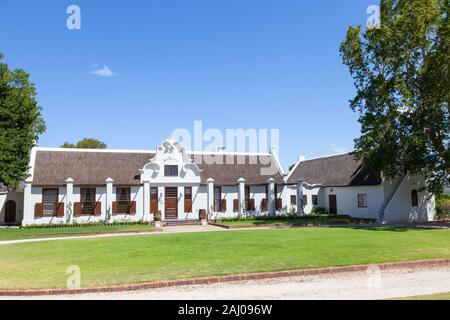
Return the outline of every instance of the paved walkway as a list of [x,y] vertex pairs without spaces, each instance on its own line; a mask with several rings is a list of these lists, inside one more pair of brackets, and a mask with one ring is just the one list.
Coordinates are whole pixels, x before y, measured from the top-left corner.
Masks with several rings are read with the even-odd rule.
[[115,299],[164,300],[168,299],[181,300],[218,299],[232,300],[255,299],[303,299],[324,300],[331,299],[344,300],[360,299],[365,300],[407,297],[450,292],[450,268],[446,267],[413,270],[392,270],[378,272],[372,268],[365,272],[284,278],[203,285],[182,286],[176,287],[138,291],[107,293],[92,293],[88,294],[32,297],[8,298],[4,297],[0,299],[69,299],[106,300]]
[[12,240],[0,241],[0,246],[5,245],[25,243],[39,242],[48,241],[56,241],[78,239],[87,239],[98,238],[113,237],[136,236],[145,236],[163,234],[182,233],[205,232],[226,232],[243,230],[268,229],[265,227],[256,228],[240,229],[228,229],[211,225],[199,226],[201,225],[186,225],[184,226],[169,226],[163,227],[162,231],[154,231],[146,233],[140,232],[142,233],[109,233],[93,235],[82,235],[72,236],[58,237],[57,235],[53,237],[28,239]]

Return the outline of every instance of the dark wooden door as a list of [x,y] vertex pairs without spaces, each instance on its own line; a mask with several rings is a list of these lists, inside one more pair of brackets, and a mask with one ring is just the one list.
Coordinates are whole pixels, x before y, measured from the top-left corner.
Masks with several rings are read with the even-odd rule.
[[166,187],[165,190],[165,219],[177,219],[178,213],[178,194],[177,187]]
[[336,195],[329,195],[329,213],[332,214],[337,214],[337,200]]
[[11,223],[15,223],[16,221],[16,204],[14,201],[10,200],[6,202],[5,207],[5,222],[6,224]]

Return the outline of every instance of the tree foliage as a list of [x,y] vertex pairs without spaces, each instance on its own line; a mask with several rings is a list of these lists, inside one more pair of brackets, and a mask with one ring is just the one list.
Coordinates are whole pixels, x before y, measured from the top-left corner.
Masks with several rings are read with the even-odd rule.
[[91,138],[83,138],[85,139],[81,140],[74,144],[67,142],[66,142],[60,147],[65,148],[71,148],[92,149],[106,149],[107,145],[103,142],[99,140]]
[[449,69],[450,63],[449,0],[382,0],[380,9],[381,19],[379,27],[362,30],[361,26],[350,27],[340,49],[344,64],[348,66],[356,88],[356,95],[350,102],[351,109],[360,113],[361,135],[355,142],[355,153],[367,165],[392,178],[406,171],[425,176],[429,191],[437,194],[441,192],[444,185],[449,183],[450,154],[449,145],[450,119],[449,121],[450,80]]
[[41,109],[36,100],[36,92],[35,85],[29,81],[29,76],[24,70],[20,69],[10,70],[7,64],[2,62],[3,56],[0,52],[0,182],[10,187],[15,187],[21,181],[27,179],[27,174],[30,156],[30,150],[37,141],[40,134],[45,131],[45,124],[41,114]]

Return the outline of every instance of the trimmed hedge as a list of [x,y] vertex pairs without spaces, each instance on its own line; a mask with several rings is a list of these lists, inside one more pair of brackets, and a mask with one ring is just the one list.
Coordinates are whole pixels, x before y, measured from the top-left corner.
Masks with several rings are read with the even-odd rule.
[[124,226],[143,225],[147,225],[151,224],[149,222],[139,221],[132,221],[128,222],[118,222],[108,223],[104,222],[94,223],[78,223],[74,222],[73,224],[45,224],[39,225],[21,226],[20,229],[33,229],[56,228],[60,228],[58,229],[66,228],[71,229],[69,228],[90,227],[98,227],[105,226],[103,227],[114,226]]
[[231,222],[236,221],[255,221],[262,220],[269,221],[273,220],[300,221],[304,220],[307,221],[315,220],[324,221],[332,219],[334,220],[338,220],[342,219],[344,221],[348,220],[363,221],[372,221],[375,219],[359,218],[353,218],[349,216],[343,215],[318,214],[309,214],[299,217],[295,217],[287,215],[269,216],[255,216],[244,218],[231,218],[221,219],[221,221],[227,221]]

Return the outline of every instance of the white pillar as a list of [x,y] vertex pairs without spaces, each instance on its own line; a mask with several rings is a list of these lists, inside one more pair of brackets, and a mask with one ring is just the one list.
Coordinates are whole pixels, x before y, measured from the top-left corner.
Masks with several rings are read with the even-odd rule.
[[275,215],[276,204],[275,203],[275,182],[273,178],[269,178],[271,179],[268,179],[268,201],[269,215]]
[[301,216],[304,214],[303,203],[303,180],[299,179],[297,180],[296,193],[296,199],[297,197],[296,206],[297,206],[296,210],[297,216]]
[[112,178],[108,178],[105,180],[106,184],[106,212],[105,210],[106,216],[105,214],[106,219],[108,222],[112,220],[112,216],[113,214],[112,210],[113,196],[113,184],[114,180]]
[[74,180],[71,178],[67,178],[69,179],[65,180],[66,184],[66,195],[65,212],[65,216],[69,215],[70,214],[69,220],[69,224],[73,224],[74,212],[73,193],[73,188]]
[[23,218],[22,225],[29,225],[33,223],[34,217],[34,209],[32,201],[32,191],[31,193],[32,188],[31,181],[26,181],[24,187],[24,203]]
[[150,181],[148,180],[144,180],[143,183],[143,220],[146,214],[150,214]]
[[238,184],[238,190],[239,208],[239,212],[240,214],[244,213],[245,209],[245,179],[243,178],[241,178],[237,180]]
[[213,217],[214,207],[214,184],[215,180],[211,178],[210,177],[207,181],[207,200],[208,198],[207,205],[208,205],[207,212],[209,218],[211,218]]

